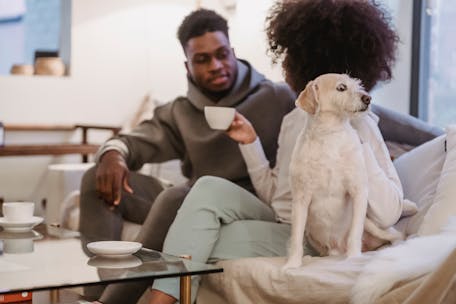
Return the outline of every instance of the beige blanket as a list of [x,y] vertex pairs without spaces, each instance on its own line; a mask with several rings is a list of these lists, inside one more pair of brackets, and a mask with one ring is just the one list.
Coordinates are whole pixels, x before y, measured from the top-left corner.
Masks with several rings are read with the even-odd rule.
[[[222,304],[275,303],[279,304],[286,303],[295,304],[314,303],[350,303],[351,290],[364,266],[373,259],[374,255],[365,255],[359,258],[348,260],[337,258],[313,258],[303,267],[285,275],[279,269],[285,263],[285,258],[250,258],[218,262],[224,269],[224,273],[206,276],[198,294],[198,304],[210,304],[215,303]],[[375,304],[389,304],[400,303],[415,304],[440,303],[445,304],[456,303],[456,248],[449,257],[432,272],[418,278],[402,281],[377,300]]]
[[450,255],[437,269],[430,273],[417,279],[403,283],[398,286],[380,298],[377,302],[379,304],[394,304],[398,303],[411,304],[426,304],[430,303],[441,304],[452,304],[456,303],[456,248]]
[[289,304],[308,303],[348,303],[351,289],[367,258],[354,259],[349,262],[339,258],[322,258],[314,257],[305,266],[285,274],[281,273],[281,267],[285,262],[285,258],[250,258],[224,261],[217,263],[225,269],[223,273],[208,276],[203,279],[203,283],[198,294],[198,304],[221,303],[285,303]]

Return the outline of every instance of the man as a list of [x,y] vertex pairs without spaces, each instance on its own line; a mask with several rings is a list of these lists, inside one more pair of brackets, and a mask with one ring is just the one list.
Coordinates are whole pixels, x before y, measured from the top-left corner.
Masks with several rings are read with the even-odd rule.
[[[137,239],[146,248],[161,250],[167,231],[192,184],[202,175],[212,175],[225,178],[252,192],[253,188],[237,144],[224,133],[210,129],[204,117],[204,106],[224,106],[233,107],[249,119],[261,137],[267,158],[274,164],[281,119],[294,107],[295,93],[285,85],[277,85],[266,79],[245,61],[237,59],[230,45],[226,20],[213,11],[202,9],[193,12],[184,19],[178,30],[178,36],[186,57],[185,65],[188,77],[188,96],[177,98],[172,102],[156,108],[153,119],[143,122],[129,134],[122,134],[110,140],[102,146],[96,157],[97,166],[85,174],[81,188],[81,200],[80,231],[84,243],[100,240],[120,240],[123,218],[144,225]],[[182,174],[188,178],[188,183],[164,189],[157,179],[140,175],[129,171],[139,169],[144,163],[168,161],[172,159],[181,159]],[[134,290],[116,292],[122,288],[109,288],[100,300],[104,303],[135,303],[143,288],[135,283],[130,285]]]

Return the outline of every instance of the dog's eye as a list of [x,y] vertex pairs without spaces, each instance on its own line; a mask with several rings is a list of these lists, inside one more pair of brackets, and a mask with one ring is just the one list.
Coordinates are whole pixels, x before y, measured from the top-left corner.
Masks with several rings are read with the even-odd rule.
[[342,83],[340,84],[336,87],[337,91],[342,92],[347,90],[347,86],[344,84]]

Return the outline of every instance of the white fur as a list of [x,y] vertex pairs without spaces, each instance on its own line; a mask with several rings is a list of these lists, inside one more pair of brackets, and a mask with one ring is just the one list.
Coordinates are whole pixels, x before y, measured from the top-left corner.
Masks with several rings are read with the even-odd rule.
[[[292,228],[290,242],[289,258],[283,269],[299,267],[302,261],[304,232],[309,243],[323,255],[336,255],[359,256],[361,252],[363,234],[366,220],[368,185],[363,153],[358,133],[351,127],[350,118],[355,114],[368,110],[370,98],[360,85],[359,81],[351,78],[344,74],[325,74],[310,82],[297,99],[295,104],[311,114],[308,125],[298,138],[290,165],[290,179],[293,199],[292,212]],[[390,238],[389,232],[378,229],[369,233],[381,238]],[[368,221],[369,227],[374,224]],[[380,236],[377,232],[384,233]]]
[[352,289],[352,294],[351,303],[356,304],[367,304],[374,303],[381,296],[392,288],[397,283],[403,280],[416,278],[431,271],[444,261],[447,256],[456,248],[456,217],[451,217],[447,226],[443,229],[441,233],[436,235],[413,238],[395,246],[383,249],[376,252],[373,260],[366,265],[361,273]]

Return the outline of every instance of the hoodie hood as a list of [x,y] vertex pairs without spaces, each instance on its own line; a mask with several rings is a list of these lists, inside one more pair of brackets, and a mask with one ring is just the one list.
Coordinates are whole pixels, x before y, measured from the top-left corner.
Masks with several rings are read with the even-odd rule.
[[194,106],[203,112],[205,106],[220,106],[231,107],[235,106],[243,100],[252,90],[256,89],[261,82],[265,80],[265,77],[254,69],[249,63],[241,59],[237,59],[237,63],[238,71],[234,86],[226,96],[215,102],[210,99],[205,95],[201,91],[189,78],[188,81],[188,86],[187,97]]

